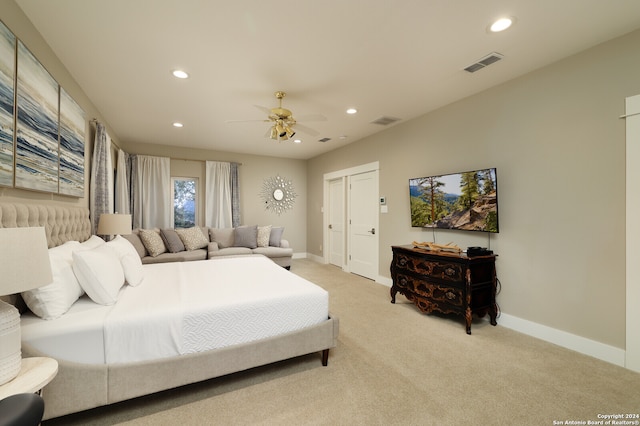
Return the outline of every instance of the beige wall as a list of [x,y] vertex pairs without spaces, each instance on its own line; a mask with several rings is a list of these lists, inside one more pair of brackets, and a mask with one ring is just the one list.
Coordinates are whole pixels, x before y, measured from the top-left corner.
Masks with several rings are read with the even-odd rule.
[[[177,177],[197,177],[199,181],[200,200],[204,200],[205,180],[205,161],[225,161],[241,163],[239,170],[241,214],[242,225],[269,225],[285,227],[283,238],[288,240],[295,253],[305,253],[307,244],[306,239],[306,211],[307,201],[306,190],[307,184],[306,161],[214,151],[148,144],[130,143],[124,142],[122,148],[129,153],[171,157],[171,175]],[[261,195],[264,180],[277,174],[292,181],[294,190],[297,195],[292,209],[279,215],[266,210]],[[199,208],[201,226],[205,224],[204,213],[204,206],[201,202]]]
[[[623,114],[625,97],[640,93],[640,30],[414,120],[394,126],[386,131],[309,161],[308,249],[312,254],[322,255],[317,249],[322,242],[322,177],[325,173],[375,161],[380,161],[380,195],[386,195],[389,214],[380,214],[380,275],[388,278],[392,244],[409,244],[413,240],[432,241],[432,233],[410,227],[408,178],[492,167],[498,169],[500,233],[491,237],[491,248],[499,255],[497,266],[502,288],[497,300],[504,313],[620,348],[625,348],[625,137]],[[485,234],[437,231],[436,242],[444,243],[452,241],[462,247],[489,244]]]
[[[86,114],[87,122],[85,145],[85,197],[77,198],[33,191],[0,187],[0,201],[49,202],[53,204],[88,206],[89,189],[90,155],[93,144],[94,126],[89,124],[89,119],[96,118],[102,121],[102,117],[44,40],[14,2],[9,0],[0,2],[0,19],[26,46],[54,78],[82,108]],[[117,141],[117,135],[110,131],[111,136]]]

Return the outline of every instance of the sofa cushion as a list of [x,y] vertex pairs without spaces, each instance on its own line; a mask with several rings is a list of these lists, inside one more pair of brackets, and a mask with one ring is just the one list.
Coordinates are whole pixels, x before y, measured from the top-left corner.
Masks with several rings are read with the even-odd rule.
[[199,260],[203,260],[207,259],[207,250],[203,249],[196,250],[190,251],[185,251],[174,253],[167,252],[159,255],[156,257],[147,256],[141,260],[143,264],[150,264],[172,262],[178,262]]
[[210,240],[203,234],[202,230],[198,227],[191,227],[193,228],[177,229],[176,228],[176,232],[182,241],[186,249],[190,251],[203,248],[207,246]]
[[155,257],[161,254],[167,252],[167,250],[161,237],[159,231],[153,230],[149,230],[141,229],[139,233],[141,239],[150,256]]
[[258,226],[257,231],[257,246],[260,247],[268,247],[269,245],[271,230],[272,226],[270,225],[266,225],[268,226]]
[[283,257],[291,257],[293,254],[293,249],[289,248],[271,247],[259,247],[252,250],[253,254],[261,254],[270,258]]
[[210,241],[218,243],[218,246],[220,249],[234,246],[234,228],[209,228]]
[[234,237],[234,246],[239,247],[244,247],[252,249],[257,247],[257,225],[252,226],[242,226],[235,228]]
[[228,247],[217,250],[209,251],[209,258],[228,256],[247,255],[253,254],[252,250],[248,248],[244,247]]
[[281,241],[282,235],[284,231],[284,227],[272,227],[271,229],[269,242],[269,246],[278,247],[282,246],[281,245]]
[[160,234],[163,240],[163,241],[169,252],[174,253],[184,251],[185,247],[180,237],[177,232],[173,229],[161,229]]

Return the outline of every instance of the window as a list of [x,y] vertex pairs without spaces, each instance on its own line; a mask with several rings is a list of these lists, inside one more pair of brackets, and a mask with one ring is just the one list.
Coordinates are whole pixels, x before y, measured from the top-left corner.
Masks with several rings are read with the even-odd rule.
[[195,226],[197,222],[197,187],[198,179],[194,178],[172,177],[173,200],[172,219],[175,228],[187,228]]

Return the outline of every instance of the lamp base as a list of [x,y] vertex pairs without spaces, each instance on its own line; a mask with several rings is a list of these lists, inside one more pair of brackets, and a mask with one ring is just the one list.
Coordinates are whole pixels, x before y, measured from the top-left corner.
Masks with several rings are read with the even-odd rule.
[[18,310],[13,306],[0,300],[0,385],[7,383],[19,374],[21,367],[21,345],[20,322],[20,315]]

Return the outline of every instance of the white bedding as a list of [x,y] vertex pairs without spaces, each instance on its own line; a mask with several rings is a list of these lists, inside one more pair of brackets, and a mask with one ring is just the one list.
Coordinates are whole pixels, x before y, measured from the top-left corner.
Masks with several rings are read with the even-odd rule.
[[285,270],[266,258],[257,257],[227,258],[204,261],[179,262],[144,265],[145,279],[138,287],[125,286],[121,291],[117,303],[111,306],[99,306],[83,296],[62,318],[46,321],[29,314],[22,316],[22,339],[37,349],[56,358],[85,363],[124,363],[149,360],[208,350],[262,339],[297,330],[326,321],[328,317],[328,294],[324,289]]

